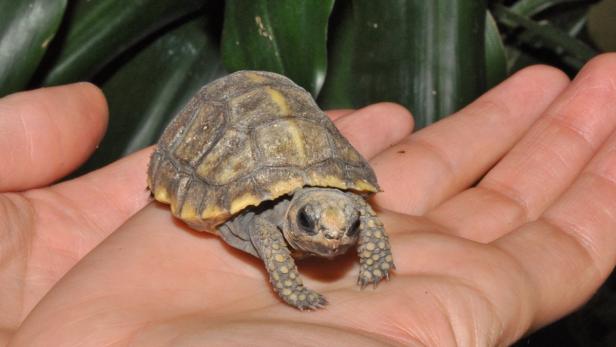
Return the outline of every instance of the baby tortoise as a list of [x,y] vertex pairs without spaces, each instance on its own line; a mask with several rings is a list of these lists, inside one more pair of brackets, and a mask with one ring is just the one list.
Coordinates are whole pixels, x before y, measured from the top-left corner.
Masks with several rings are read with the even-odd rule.
[[275,291],[285,302],[301,310],[323,307],[327,302],[323,296],[303,286],[293,257],[312,255],[330,258],[343,253],[356,244],[360,260],[358,283],[361,287],[380,282],[394,267],[389,243],[383,225],[365,199],[379,190],[375,175],[368,163],[339,132],[306,91],[287,78],[274,73],[253,71],[239,71],[204,86],[171,122],[162,135],[151,158],[148,173],[148,184],[156,200],[171,205],[172,214],[185,222],[194,229],[216,233],[229,244],[263,260]]

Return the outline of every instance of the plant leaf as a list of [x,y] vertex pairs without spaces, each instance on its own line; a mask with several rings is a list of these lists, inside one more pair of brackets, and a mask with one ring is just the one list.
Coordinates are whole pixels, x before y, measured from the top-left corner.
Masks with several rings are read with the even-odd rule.
[[348,7],[337,8],[340,23],[334,29],[330,49],[330,65],[325,85],[319,100],[325,108],[350,107],[361,107],[378,101],[391,101],[400,103],[411,109],[419,127],[429,124],[455,111],[465,105],[483,92],[485,84],[485,70],[484,29],[486,9],[484,1],[448,0],[399,0],[387,2],[386,6],[380,1],[352,1]]
[[204,0],[145,0],[135,1],[113,0],[80,0],[75,2],[66,21],[66,33],[63,41],[59,43],[57,54],[50,63],[53,67],[44,78],[44,85],[56,85],[90,78],[106,64],[137,42],[162,27],[183,16],[196,11],[203,6]]
[[38,66],[57,30],[63,17],[67,0],[6,1],[0,1],[0,97],[24,88],[28,83]]
[[328,21],[333,5],[334,0],[296,0],[292,1],[262,0],[245,1],[237,0],[226,0],[225,16],[222,40],[222,54],[225,65],[229,71],[248,69],[265,70],[284,74],[316,96],[320,90],[324,80],[327,66],[326,45]]
[[511,11],[520,15],[525,16],[529,18],[545,10],[558,5],[566,3],[583,2],[588,2],[588,0],[520,0],[513,4],[510,8]]
[[597,54],[596,51],[581,41],[570,36],[568,33],[549,23],[544,21],[539,23],[513,12],[504,6],[500,5],[495,5],[493,11],[494,16],[502,23],[513,23],[513,25],[522,27],[528,31],[530,35],[519,35],[521,39],[532,37],[532,41],[527,44],[537,44],[536,40],[540,40],[547,47],[557,54],[563,53],[570,58],[569,63],[577,67],[581,67],[584,63]]
[[220,59],[217,43],[205,26],[204,17],[198,17],[165,34],[147,46],[112,75],[110,79],[103,84],[103,90],[108,100],[110,112],[109,129],[98,150],[90,160],[84,170],[88,171],[106,164],[118,158],[145,147],[155,142],[168,122],[196,92],[204,84],[224,74],[224,70]]
[[489,11],[486,12],[485,34],[485,52],[486,74],[486,87],[491,88],[495,86],[506,78],[507,74],[507,59],[504,45],[496,23]]

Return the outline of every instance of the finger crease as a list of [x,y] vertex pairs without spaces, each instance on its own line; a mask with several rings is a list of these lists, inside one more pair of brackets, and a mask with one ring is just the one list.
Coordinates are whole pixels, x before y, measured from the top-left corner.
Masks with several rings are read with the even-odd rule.
[[[30,200],[21,195],[7,193],[0,195],[0,216],[5,217],[0,219],[0,267],[10,263],[18,263],[21,273],[15,276],[24,279],[30,271],[29,267],[33,236],[32,231],[36,216],[34,209]],[[29,290],[29,282],[21,280],[13,284],[16,285],[21,285],[21,296],[12,298],[14,301],[19,303],[19,315],[20,321],[26,317],[25,297]]]
[[34,162],[34,146],[32,134],[28,129],[24,116],[23,112],[17,112],[16,116],[19,120],[22,130],[25,141],[24,142],[26,149],[25,153],[27,153],[27,161],[31,163]]
[[433,158],[437,161],[451,179],[455,178],[457,175],[456,174],[455,166],[438,146],[428,141],[418,137],[410,136],[408,144],[412,146],[416,145],[424,149],[433,154]]
[[475,188],[481,189],[490,194],[496,195],[499,198],[505,201],[510,202],[520,211],[520,217],[522,222],[528,222],[531,218],[531,211],[528,202],[522,196],[520,192],[507,185],[497,182],[499,181],[492,180],[488,182],[495,187],[486,186],[486,183],[482,183]]
[[[451,311],[451,305],[444,301],[440,296],[430,293],[438,306],[441,313],[448,317],[449,327],[457,346],[494,345],[495,341],[504,330],[505,326],[504,322],[495,304],[486,294],[467,278],[449,275],[441,275],[442,280],[446,281],[465,290],[467,290],[479,300],[485,304],[484,308],[488,318],[482,318],[481,313],[470,301],[466,301],[467,305],[460,307],[462,310]],[[467,333],[460,331],[460,325],[455,325],[451,323],[457,320],[463,316],[466,323]],[[484,326],[484,324],[491,324],[491,326]]]
[[[547,216],[543,216],[537,221],[545,225],[551,230],[552,230],[572,241],[582,256],[588,260],[584,261],[589,264],[596,278],[604,278],[608,274],[601,270],[598,259],[599,259],[599,255],[596,249],[592,246],[593,241],[583,236],[589,234],[589,231],[579,225],[562,221]],[[571,255],[570,259],[578,259],[580,258]]]
[[[573,134],[576,137],[580,139],[592,150],[596,149],[597,145],[593,144],[591,140],[590,140],[593,136],[592,132],[578,126],[576,126],[574,122],[562,116],[555,116],[548,121],[548,123],[553,123],[553,126],[555,126],[561,129],[566,130]],[[552,125],[548,125],[548,127],[552,126]]]

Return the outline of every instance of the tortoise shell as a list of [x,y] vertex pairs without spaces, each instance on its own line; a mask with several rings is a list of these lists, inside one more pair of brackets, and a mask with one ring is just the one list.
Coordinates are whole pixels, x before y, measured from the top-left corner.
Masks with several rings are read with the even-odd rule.
[[212,82],[201,89],[165,129],[151,158],[148,174],[148,185],[156,200],[171,205],[172,213],[195,229],[213,231],[215,227],[249,206],[256,206],[265,201],[292,194],[297,190],[307,186],[329,187],[369,194],[379,191],[374,172],[365,160],[338,131],[332,122],[317,106],[310,94],[287,78],[274,73],[253,71],[239,71]]

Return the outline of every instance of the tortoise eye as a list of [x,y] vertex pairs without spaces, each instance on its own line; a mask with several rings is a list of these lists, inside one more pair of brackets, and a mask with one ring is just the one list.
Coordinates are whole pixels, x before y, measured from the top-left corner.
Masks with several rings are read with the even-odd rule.
[[300,228],[306,233],[310,235],[312,235],[316,234],[315,226],[315,222],[311,216],[306,212],[305,208],[301,208],[297,215],[297,223]]
[[348,236],[353,237],[358,234],[360,227],[360,221],[358,217],[352,224],[350,228],[348,229],[347,234]]

